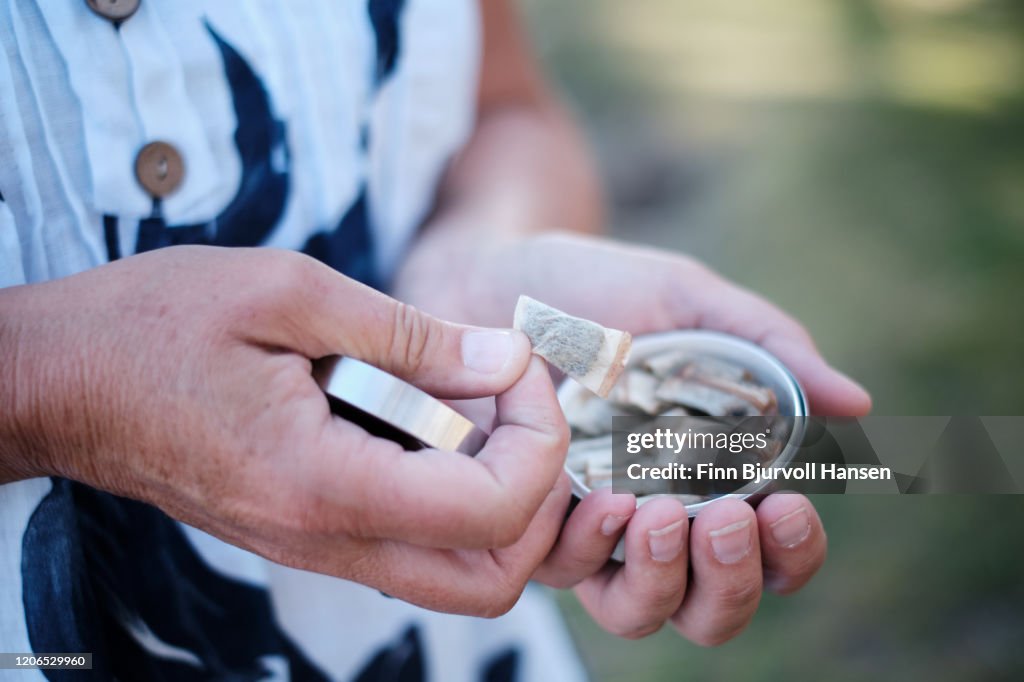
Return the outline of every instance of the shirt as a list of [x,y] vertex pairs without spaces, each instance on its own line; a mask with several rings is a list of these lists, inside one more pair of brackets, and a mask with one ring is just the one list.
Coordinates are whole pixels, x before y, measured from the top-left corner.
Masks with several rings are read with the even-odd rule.
[[[430,207],[444,166],[472,132],[480,47],[478,10],[470,0],[141,0],[132,14],[113,21],[84,0],[17,0],[0,6],[0,287],[58,278],[142,251],[183,243],[299,249],[366,283],[385,285]],[[556,612],[539,588],[530,588],[509,615],[490,621],[428,612],[347,581],[281,567],[173,520],[157,509],[63,479],[36,479],[0,486],[0,650],[10,652],[93,652],[93,678],[149,679],[572,680],[584,677]],[[178,188],[162,197],[146,190],[134,168],[139,152],[156,141],[168,145],[183,167]],[[17,680],[69,678],[62,671],[0,672]]]

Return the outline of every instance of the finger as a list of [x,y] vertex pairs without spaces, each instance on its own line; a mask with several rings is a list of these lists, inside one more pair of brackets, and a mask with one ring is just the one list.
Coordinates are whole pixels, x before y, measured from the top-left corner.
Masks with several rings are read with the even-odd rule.
[[636,498],[630,494],[614,494],[609,487],[592,491],[574,509],[562,529],[556,544],[533,578],[555,588],[569,588],[597,572],[607,563],[627,524],[636,510]]
[[779,493],[768,496],[760,504],[756,512],[760,538],[765,586],[780,594],[787,594],[798,590],[808,582],[824,563],[827,547],[827,538],[819,516],[810,501],[805,496],[793,493]]
[[486,617],[494,617],[504,614],[515,605],[533,572],[555,542],[568,501],[570,490],[567,478],[561,476],[548,494],[520,540],[512,546],[495,551],[477,550],[439,550],[390,540],[374,542],[363,550],[363,559],[355,565],[348,563],[337,567],[336,573],[383,591],[392,596],[432,610]]
[[667,497],[652,500],[638,508],[629,523],[625,535],[626,559],[623,565],[610,564],[601,572],[581,582],[575,589],[580,601],[595,620],[607,630],[621,637],[639,638],[657,631],[679,606],[686,591],[687,577],[687,542],[689,526],[686,510],[678,501]]
[[717,295],[706,295],[705,300],[713,304],[699,319],[700,326],[737,335],[757,343],[774,355],[792,371],[806,391],[813,413],[828,416],[862,416],[871,411],[871,398],[864,388],[845,375],[828,365],[815,346],[809,334],[796,320],[762,297],[735,285],[719,280]]
[[703,646],[714,646],[725,642],[743,630],[756,612],[760,599],[762,587],[762,572],[755,513],[750,506],[739,500],[724,498],[708,506],[698,514],[691,529],[690,544],[692,582],[682,606],[672,618],[674,625],[685,637]]
[[563,472],[558,477],[554,486],[547,496],[522,537],[515,543],[507,547],[490,551],[496,563],[516,583],[524,584],[531,578],[555,545],[563,523],[571,494],[571,486],[568,476]]
[[465,398],[494,395],[508,388],[525,370],[531,350],[528,339],[520,332],[509,329],[492,329],[458,325],[437,319],[351,279],[308,257],[295,255],[286,258],[289,264],[283,277],[287,283],[269,306],[277,317],[270,323],[282,326],[278,333],[281,344],[313,359],[336,354],[351,356],[369,363],[401,378],[438,397]]
[[806,343],[779,333],[773,333],[764,339],[762,346],[778,358],[797,378],[806,390],[811,413],[825,416],[863,416],[871,412],[871,398],[865,389],[853,380],[830,366],[814,348]]
[[498,425],[477,457],[436,450],[403,451],[394,443],[371,437],[357,426],[336,418],[327,424],[316,464],[307,481],[323,504],[314,514],[339,530],[363,537],[391,538],[434,547],[469,548],[493,548],[511,545],[521,537],[562,470],[569,434],[543,361],[536,357],[517,384],[496,398]]

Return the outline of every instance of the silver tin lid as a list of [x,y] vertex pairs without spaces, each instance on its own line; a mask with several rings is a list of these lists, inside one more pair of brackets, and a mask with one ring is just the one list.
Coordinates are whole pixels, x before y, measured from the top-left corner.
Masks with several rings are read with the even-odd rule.
[[452,408],[421,390],[371,365],[349,357],[332,356],[318,361],[313,374],[331,403],[332,411],[358,424],[374,435],[392,440],[411,450],[427,447],[476,455],[487,440],[488,434]]

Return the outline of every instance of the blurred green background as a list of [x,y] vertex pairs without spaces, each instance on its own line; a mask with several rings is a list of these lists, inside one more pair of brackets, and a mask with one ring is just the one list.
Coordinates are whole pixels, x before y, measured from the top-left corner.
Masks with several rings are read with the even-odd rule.
[[[778,302],[806,324],[829,359],[870,388],[878,415],[1024,415],[1024,2],[1015,0],[532,0],[525,4],[535,42],[550,72],[578,113],[599,155],[611,204],[614,235],[695,254],[732,278]],[[812,584],[792,598],[766,596],[754,624],[741,637],[718,649],[702,650],[666,631],[638,643],[616,640],[593,625],[568,594],[561,600],[584,660],[596,680],[825,679],[1024,680],[1024,496],[901,497],[818,497],[816,501],[830,535],[830,560]]]

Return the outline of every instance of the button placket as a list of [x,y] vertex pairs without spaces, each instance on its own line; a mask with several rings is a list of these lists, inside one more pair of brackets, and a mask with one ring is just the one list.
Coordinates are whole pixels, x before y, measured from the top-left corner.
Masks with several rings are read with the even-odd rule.
[[[146,146],[136,150],[135,179],[148,195],[161,200],[160,210],[170,227],[209,220],[223,206],[207,202],[219,189],[215,161],[208,143],[205,126],[188,93],[186,85],[187,70],[181,60],[181,47],[171,39],[171,32],[179,29],[181,24],[190,21],[203,25],[201,15],[188,20],[170,6],[166,8],[151,3],[142,6],[133,18],[120,27],[118,34],[125,57],[130,64],[131,91],[141,137],[137,138],[137,144]],[[212,38],[204,31],[197,37],[214,45]],[[149,148],[158,141],[162,146]]]

